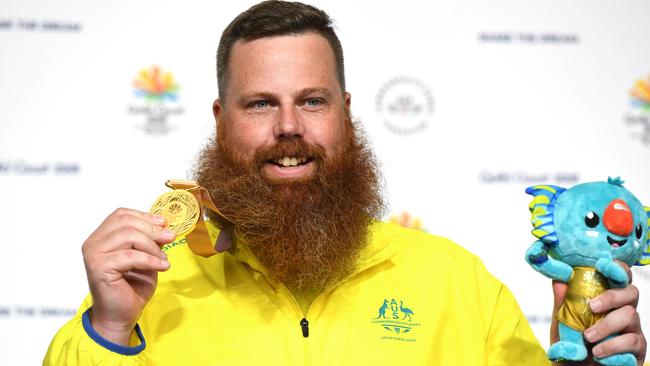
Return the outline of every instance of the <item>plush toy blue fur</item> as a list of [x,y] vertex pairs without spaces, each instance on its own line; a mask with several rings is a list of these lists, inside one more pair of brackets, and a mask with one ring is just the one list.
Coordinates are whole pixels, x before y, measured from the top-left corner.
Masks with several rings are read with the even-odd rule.
[[[548,351],[548,358],[555,361],[565,360],[582,361],[588,356],[582,333],[605,315],[592,313],[588,306],[588,301],[610,287],[622,288],[630,284],[626,272],[613,260],[619,260],[629,265],[650,265],[650,208],[642,205],[636,197],[623,187],[620,178],[610,179],[606,182],[595,182],[580,184],[568,189],[550,185],[541,185],[530,187],[525,191],[534,197],[529,207],[532,214],[533,234],[537,239],[526,252],[526,260],[534,269],[550,278],[568,283],[567,295],[556,316],[559,324],[559,341],[551,345]],[[623,353],[595,360],[604,365],[637,365],[637,359],[630,353]]]

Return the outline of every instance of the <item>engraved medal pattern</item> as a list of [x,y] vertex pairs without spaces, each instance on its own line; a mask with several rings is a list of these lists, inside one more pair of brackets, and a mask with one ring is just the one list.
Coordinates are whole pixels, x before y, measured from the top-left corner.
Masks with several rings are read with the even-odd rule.
[[167,220],[167,228],[175,233],[179,236],[184,236],[193,230],[199,218],[200,210],[199,204],[196,198],[186,190],[178,189],[172,191],[166,192],[157,199],[152,206],[150,213],[164,216]]

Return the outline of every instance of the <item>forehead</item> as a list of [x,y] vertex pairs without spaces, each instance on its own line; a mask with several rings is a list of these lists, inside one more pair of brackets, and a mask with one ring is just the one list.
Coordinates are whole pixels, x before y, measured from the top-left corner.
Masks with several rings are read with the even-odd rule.
[[556,206],[558,212],[565,210],[570,210],[579,211],[580,214],[585,214],[594,209],[598,215],[602,215],[606,207],[615,199],[621,199],[625,201],[631,209],[635,219],[643,219],[646,215],[644,211],[642,203],[629,191],[623,187],[614,185],[604,182],[594,182],[590,183],[585,183],[577,185],[568,190],[558,198]]
[[278,92],[284,92],[290,89],[325,88],[333,92],[336,88],[340,88],[337,77],[334,52],[326,39],[318,33],[309,33],[265,37],[249,41],[239,40],[233,45],[229,62],[229,74],[228,93],[245,93],[253,91]]

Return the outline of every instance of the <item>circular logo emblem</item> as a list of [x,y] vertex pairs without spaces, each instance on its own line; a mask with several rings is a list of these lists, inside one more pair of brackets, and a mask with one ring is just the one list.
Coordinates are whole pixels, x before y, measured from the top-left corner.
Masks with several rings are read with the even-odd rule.
[[177,189],[165,193],[158,198],[152,206],[150,212],[153,214],[164,216],[167,220],[167,228],[175,233],[179,236],[184,236],[193,230],[199,218],[199,204],[194,195],[185,190]]
[[433,113],[434,109],[434,101],[431,92],[423,82],[418,79],[409,77],[398,77],[390,80],[381,87],[377,95],[376,102],[376,110],[382,119],[382,123],[391,131],[398,134],[407,135],[413,134],[421,131],[426,128]]

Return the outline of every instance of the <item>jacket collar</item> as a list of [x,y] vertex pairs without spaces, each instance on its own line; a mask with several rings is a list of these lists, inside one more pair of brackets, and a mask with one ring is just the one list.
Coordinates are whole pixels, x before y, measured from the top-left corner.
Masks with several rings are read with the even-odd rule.
[[[338,283],[328,284],[328,288],[335,287],[341,282],[343,282],[383,262],[392,258],[397,252],[397,245],[386,238],[383,234],[386,223],[375,221],[369,227],[368,235],[369,239],[367,244],[360,254],[354,269],[348,276]],[[233,238],[233,243],[229,252],[239,261],[245,264],[255,271],[260,273],[266,277],[270,282],[275,283],[268,274],[268,269],[263,265],[246,244],[239,240]]]

